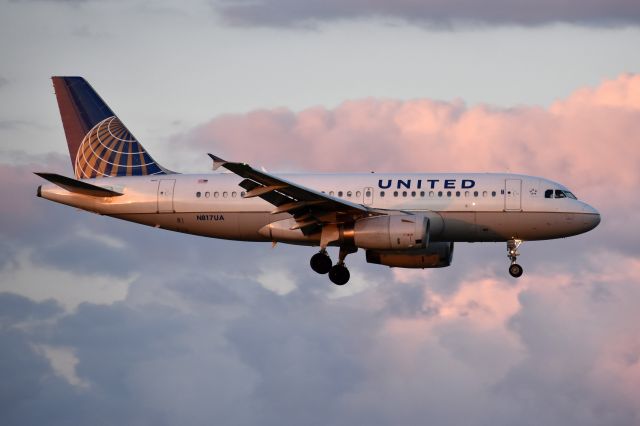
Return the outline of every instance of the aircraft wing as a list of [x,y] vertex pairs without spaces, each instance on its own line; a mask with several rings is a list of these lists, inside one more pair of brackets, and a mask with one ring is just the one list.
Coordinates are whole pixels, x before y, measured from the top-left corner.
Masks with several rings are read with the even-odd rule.
[[298,225],[294,228],[301,229],[304,234],[316,233],[323,224],[340,223],[354,220],[361,217],[380,214],[362,205],[343,200],[289,181],[262,171],[257,170],[244,163],[228,162],[212,154],[208,154],[214,162],[214,170],[221,166],[245,179],[238,184],[247,191],[243,198],[259,197],[276,207],[271,214],[286,213],[292,214]]

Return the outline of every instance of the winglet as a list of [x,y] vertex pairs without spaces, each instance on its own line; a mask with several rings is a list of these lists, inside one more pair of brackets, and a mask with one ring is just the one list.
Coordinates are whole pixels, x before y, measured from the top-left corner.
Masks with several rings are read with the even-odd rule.
[[210,153],[208,153],[208,156],[213,160],[213,164],[212,168],[213,170],[217,170],[219,167],[223,166],[228,162]]

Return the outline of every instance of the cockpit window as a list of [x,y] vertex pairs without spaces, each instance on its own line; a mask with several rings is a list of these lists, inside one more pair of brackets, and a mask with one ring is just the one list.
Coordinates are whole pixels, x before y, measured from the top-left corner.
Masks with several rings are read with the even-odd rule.
[[556,190],[551,189],[547,189],[546,191],[545,189],[545,198],[568,198],[577,200],[577,198],[574,194],[569,191],[556,189]]

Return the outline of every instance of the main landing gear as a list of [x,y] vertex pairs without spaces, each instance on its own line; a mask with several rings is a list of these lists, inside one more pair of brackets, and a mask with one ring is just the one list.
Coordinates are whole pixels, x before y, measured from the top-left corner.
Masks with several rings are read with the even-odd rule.
[[316,272],[320,274],[328,274],[331,281],[335,284],[340,286],[346,284],[350,278],[350,274],[344,262],[345,259],[348,254],[357,252],[357,248],[353,247],[340,247],[338,264],[333,265],[326,249],[322,249],[311,258],[310,263],[311,268]]
[[516,263],[519,254],[518,249],[523,241],[518,239],[512,239],[507,241],[507,245],[508,257],[511,262],[509,269],[509,273],[512,277],[516,278],[520,277],[523,273],[523,267]]
[[320,274],[327,274],[332,268],[332,262],[326,250],[327,249],[323,249],[314,255],[310,260],[310,265],[312,269],[316,272]]

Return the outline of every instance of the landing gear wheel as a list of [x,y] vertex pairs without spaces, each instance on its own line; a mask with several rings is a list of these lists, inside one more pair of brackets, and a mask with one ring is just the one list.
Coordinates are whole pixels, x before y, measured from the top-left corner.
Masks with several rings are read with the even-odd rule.
[[520,277],[523,273],[523,269],[520,265],[516,263],[518,255],[520,255],[518,251],[519,246],[521,245],[523,241],[515,238],[507,241],[507,245],[508,257],[511,263],[509,269],[509,273],[512,277],[516,278]]
[[518,264],[516,263],[512,263],[509,268],[509,272],[512,277],[516,278],[520,277],[523,273],[523,268]]
[[341,264],[337,264],[330,269],[329,273],[329,277],[331,281],[335,284],[340,286],[346,284],[350,278],[350,274],[348,270],[345,266]]
[[312,269],[316,272],[320,274],[327,274],[332,268],[332,262],[330,257],[324,252],[319,252],[312,256],[310,260],[310,265]]

